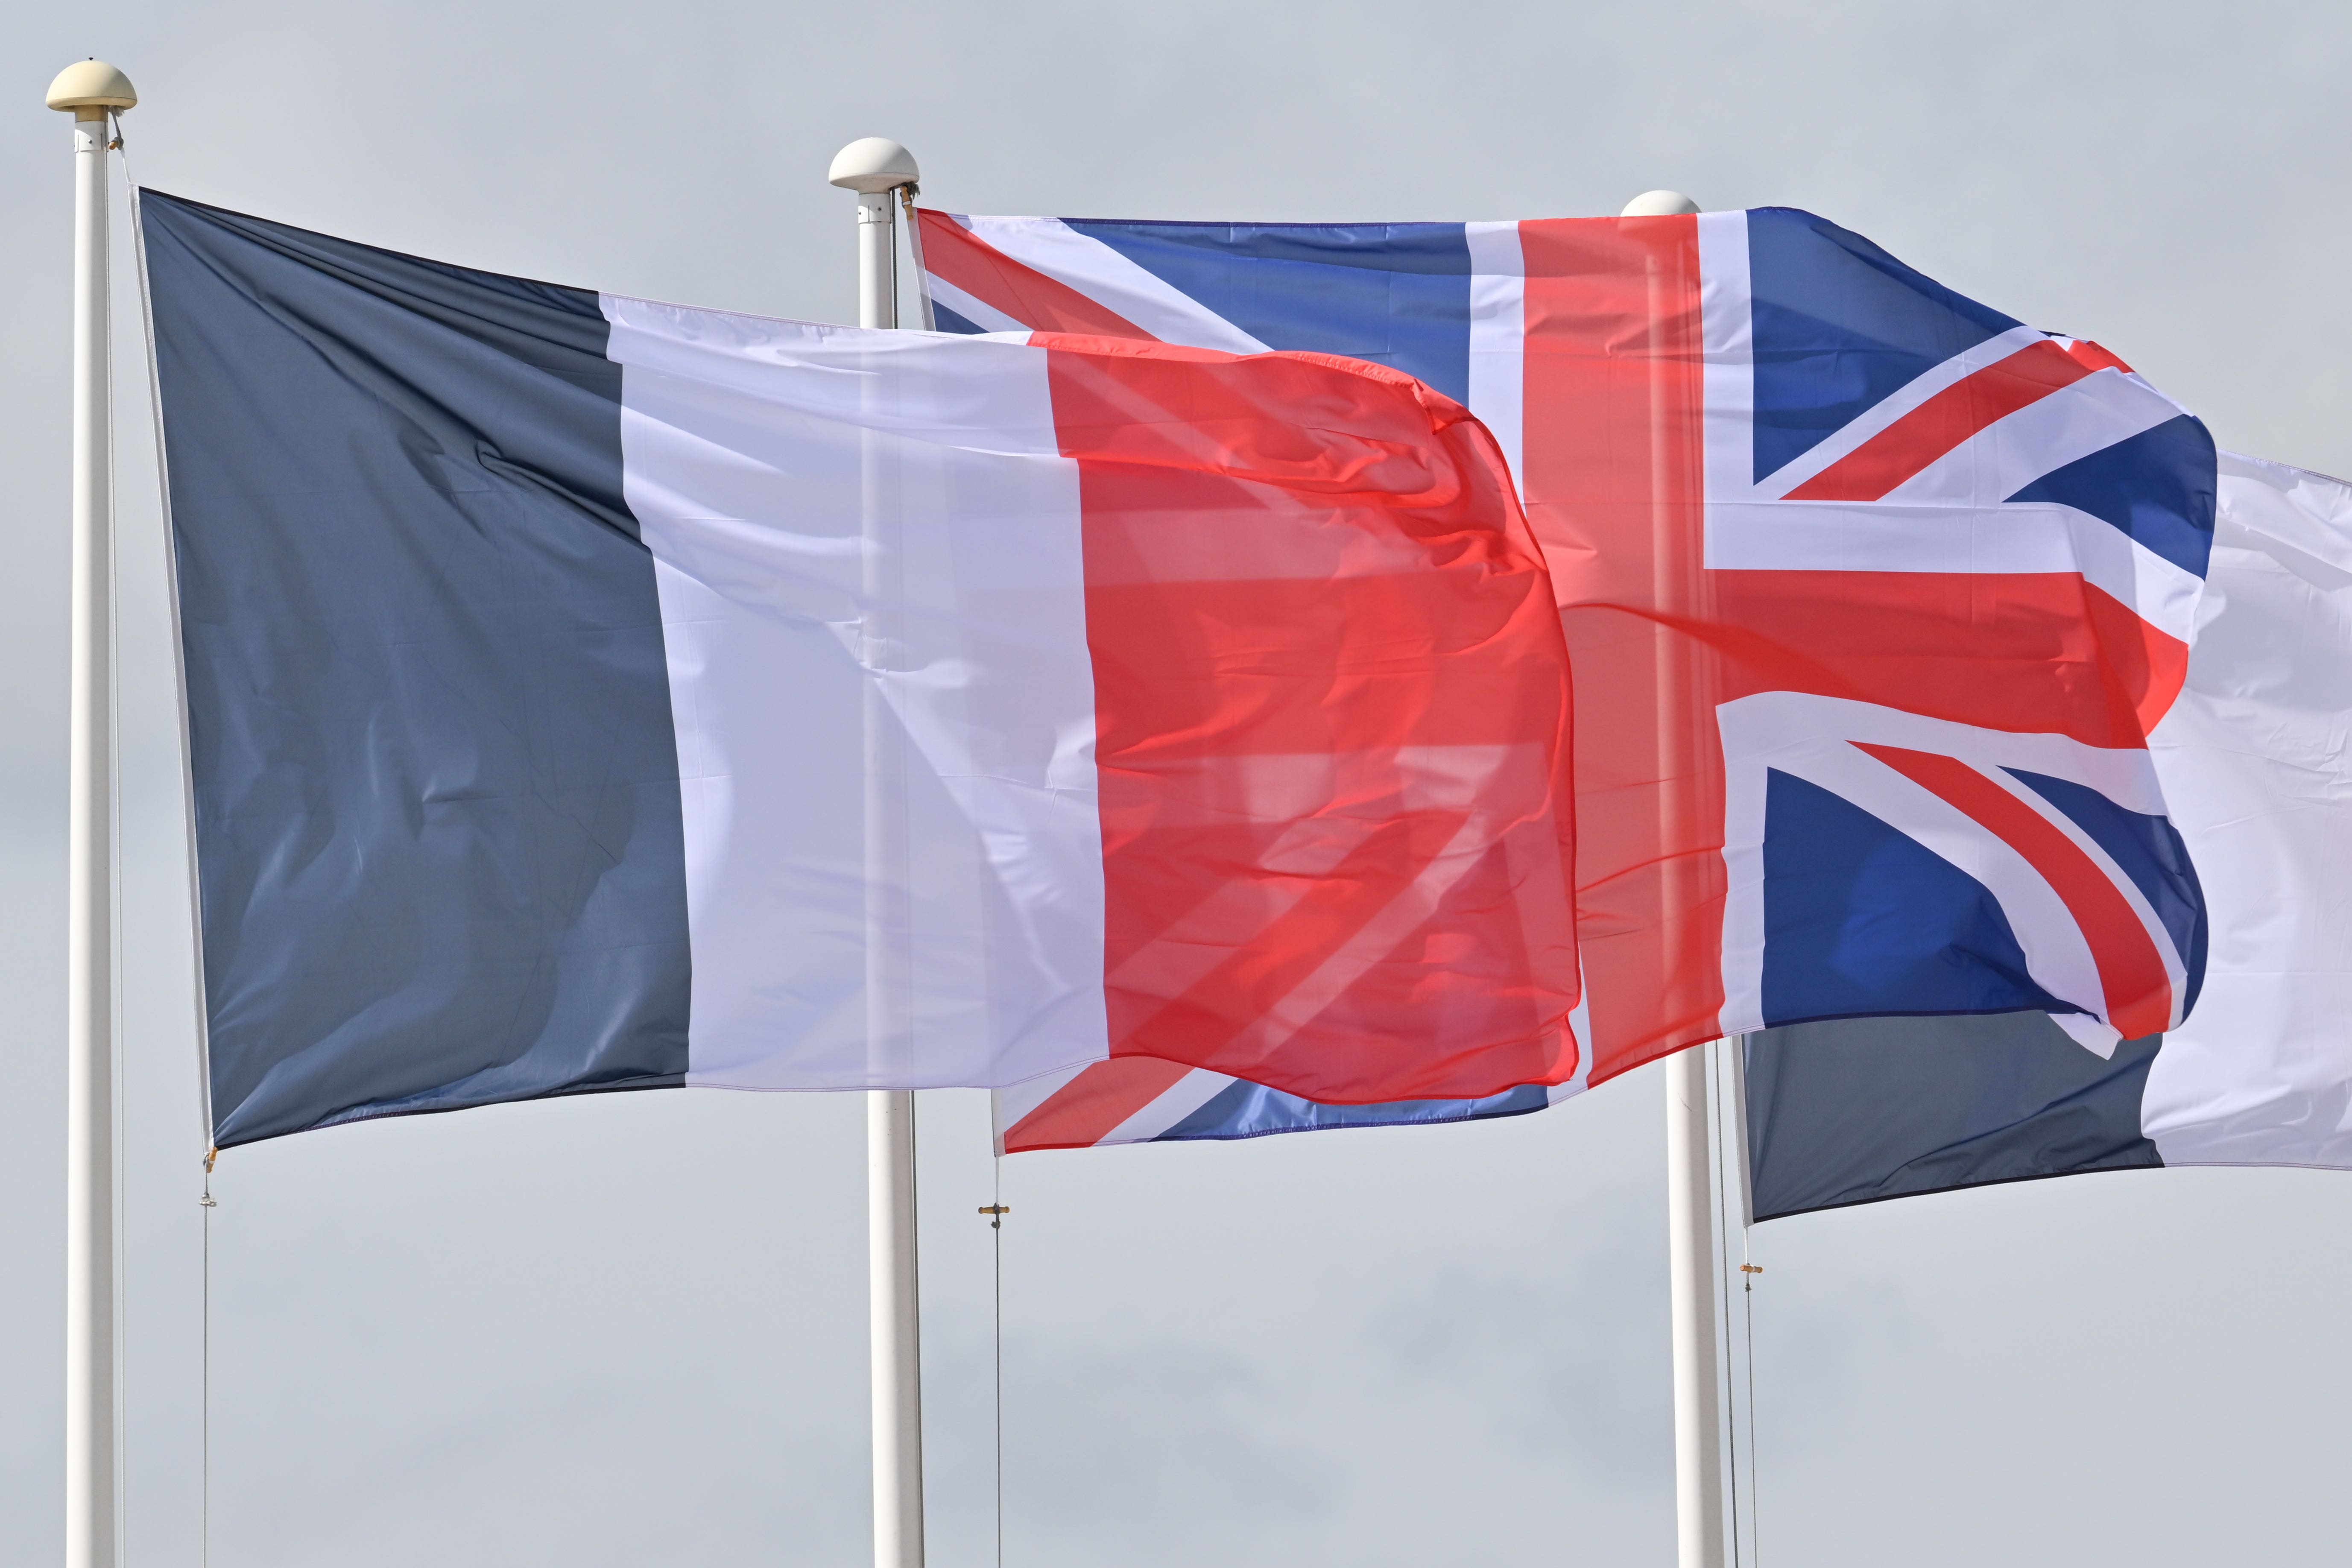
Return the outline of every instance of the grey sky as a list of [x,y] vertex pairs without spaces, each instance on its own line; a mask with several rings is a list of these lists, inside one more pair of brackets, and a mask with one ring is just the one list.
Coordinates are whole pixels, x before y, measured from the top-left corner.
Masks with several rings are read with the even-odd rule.
[[[826,159],[854,135],[897,135],[922,157],[929,199],[961,210],[1179,217],[1464,218],[1597,214],[1662,184],[1717,207],[1799,204],[1859,229],[1947,283],[2039,325],[2098,338],[2204,415],[2226,447],[2352,472],[2344,108],[2352,10],[2314,4],[917,4],[124,3],[75,12],[15,0],[0,122],[0,451],[16,562],[0,590],[0,973],[12,1081],[0,1131],[0,1562],[52,1562],[59,1542],[68,141],[40,89],[71,58],[110,58],[147,97],[127,123],[137,177],[175,193],[429,256],[612,290],[830,321],[852,309],[849,198],[822,184]],[[862,1112],[855,1098],[672,1093],[497,1109],[292,1137],[224,1158],[214,1228],[213,1535],[221,1564],[856,1564],[866,1553]],[[1517,1122],[1019,1157],[1004,1163],[1008,1563],[1665,1563],[1672,1560],[1660,1087],[1654,1069]],[[2342,1354],[2352,1175],[2156,1171],[2031,1184],[1778,1222],[1757,1231],[1756,1381],[1764,1562],[1816,1567],[2336,1562],[2352,1370]],[[197,1522],[198,1131],[159,528],[134,342],[121,382],[131,1563],[194,1563]],[[988,1163],[982,1096],[932,1094],[922,1107],[933,1562],[952,1568],[989,1561]]]

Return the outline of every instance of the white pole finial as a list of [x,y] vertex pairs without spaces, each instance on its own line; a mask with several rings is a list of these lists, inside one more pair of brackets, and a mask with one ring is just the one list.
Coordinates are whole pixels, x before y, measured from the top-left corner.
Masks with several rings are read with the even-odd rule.
[[[869,1301],[875,1568],[923,1568],[924,1537],[914,1094],[909,1090],[878,1089],[868,1092]],[[868,671],[864,702],[866,1048],[879,1079],[905,1057],[910,957],[904,950],[908,847],[903,834],[904,741],[879,677],[893,660],[900,566],[895,463],[877,429],[861,431],[862,659]],[[830,184],[857,192],[859,325],[870,329],[897,328],[897,192],[916,183],[919,165],[905,147],[886,138],[868,137],[842,148],[827,172]]]
[[138,101],[126,76],[104,61],[89,59],[67,67],[49,86],[47,106],[74,114],[75,258],[73,312],[67,1074],[66,1568],[112,1568],[117,1563],[113,1180],[111,812],[113,759],[110,747],[111,552],[107,119]]
[[1674,216],[1693,215],[1702,211],[1698,205],[1682,193],[1667,189],[1657,189],[1645,192],[1628,202],[1622,211],[1620,216]]
[[47,105],[53,110],[74,112],[78,120],[102,119],[108,111],[120,112],[133,107],[139,100],[128,78],[116,67],[93,58],[68,66],[54,78],[47,95]]
[[859,325],[870,328],[897,328],[896,226],[897,211],[891,193],[918,184],[919,170],[913,154],[901,144],[886,137],[865,137],[847,144],[836,153],[827,172],[829,184],[858,192],[860,313]]
[[835,157],[826,175],[830,184],[866,194],[879,193],[919,182],[919,171],[912,153],[901,144],[887,138],[866,137],[847,144]]

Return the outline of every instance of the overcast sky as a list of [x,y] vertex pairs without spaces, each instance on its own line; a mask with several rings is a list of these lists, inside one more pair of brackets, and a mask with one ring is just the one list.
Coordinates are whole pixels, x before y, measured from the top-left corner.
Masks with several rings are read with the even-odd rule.
[[[592,288],[833,321],[854,310],[852,199],[822,180],[843,142],[887,133],[920,155],[928,200],[962,211],[1176,218],[1465,219],[1602,214],[1660,184],[1717,207],[1797,204],[1860,230],[1950,286],[2040,326],[2099,339],[2205,416],[2224,447],[2352,472],[2345,81],[2352,76],[2352,7],[2016,0],[1592,5],[1262,0],[797,5],[709,1],[8,4],[0,117],[0,458],[14,561],[0,587],[0,1562],[54,1562],[61,1521],[64,784],[70,163],[66,122],[39,103],[50,72],[91,52],[121,65],[146,98],[127,120],[132,173],[160,189],[404,250]],[[856,1098],[689,1091],[500,1108],[305,1134],[226,1155],[212,1226],[212,1560],[226,1566],[858,1564],[867,1552],[862,1107]],[[1546,1114],[1505,1122],[1017,1157],[1004,1163],[1005,1550],[1015,1564],[1668,1564],[1673,1543],[1661,1085],[1653,1068]],[[2352,1174],[2158,1170],[2028,1184],[1775,1222],[1755,1232],[1755,1449],[1762,1563],[1821,1567],[2340,1562],[2347,1429]],[[199,1541],[200,1145],[162,551],[136,339],[120,355],[130,1563],[194,1563]],[[921,1107],[931,1561],[953,1568],[992,1562],[987,1129],[982,1095],[935,1093]]]

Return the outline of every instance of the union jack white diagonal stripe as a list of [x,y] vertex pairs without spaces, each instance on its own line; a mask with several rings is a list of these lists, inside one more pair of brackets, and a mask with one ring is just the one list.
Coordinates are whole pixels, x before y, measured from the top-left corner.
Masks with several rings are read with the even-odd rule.
[[[1932,281],[1861,237],[1800,211],[1762,209],[1692,216],[1442,225],[1258,226],[922,216],[928,288],[945,330],[1072,331],[1160,339],[1229,350],[1319,349],[1396,365],[1467,404],[1497,435],[1546,550],[1571,653],[1577,714],[1578,868],[1591,1083],[1717,1035],[1821,1017],[2049,1010],[2097,1047],[2177,1025],[2194,1000],[2204,963],[2204,900],[2148,762],[2145,737],[2179,690],[2212,535],[2216,456],[2202,425],[2097,344],[2036,331]],[[1142,1100],[1089,1074],[1142,1070],[1110,1063],[1000,1117],[1008,1147],[1272,1131],[1262,1090],[1178,1077]],[[1537,1106],[1424,1101],[1387,1120],[1447,1120]]]

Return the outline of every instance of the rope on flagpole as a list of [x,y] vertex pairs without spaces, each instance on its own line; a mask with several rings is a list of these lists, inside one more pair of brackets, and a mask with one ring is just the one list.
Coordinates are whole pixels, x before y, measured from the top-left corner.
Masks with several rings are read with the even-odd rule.
[[920,229],[915,198],[919,193],[919,186],[910,182],[898,187],[905,220],[906,231],[916,276],[917,293],[921,313],[923,330],[929,331],[937,331],[927,271],[923,260]]
[[1003,1568],[1003,1454],[1002,1321],[1002,1221],[1012,1210],[1002,1202],[1002,1152],[992,1155],[992,1204],[977,1211],[991,1219],[992,1262],[993,1421],[995,1567]]
[[200,1251],[199,1568],[210,1568],[211,1222],[217,1204],[209,1188],[217,1155],[211,1111],[207,1013],[205,995],[200,899],[193,802],[192,761],[187,720],[184,645],[181,630],[174,535],[158,364],[158,349],[139,186],[131,170],[118,115],[114,118],[114,148],[121,156],[129,202],[150,395],[151,426],[164,547],[184,816],[187,831],[187,880],[191,939],[193,1024],[198,1049],[198,1106],[203,1135]]
[[167,601],[174,676],[184,816],[186,831],[186,879],[191,942],[193,1025],[198,1050],[198,1107],[207,1162],[215,1150],[208,1049],[208,1023],[202,945],[201,887],[195,835],[191,740],[188,722],[185,646],[181,625],[175,537],[169,480],[167,439],[163,417],[157,342],[139,189],[128,168],[127,152],[122,154],[126,183],[130,187],[134,253],[147,358],[152,426],[165,556]]
[[210,1327],[210,1235],[213,1214],[217,1205],[210,1191],[210,1181],[217,1150],[208,1151],[204,1163],[204,1187],[200,1201],[202,1207],[202,1265],[200,1334],[200,1568],[209,1568],[210,1451],[210,1392],[211,1348]]
[[[126,1258],[121,1240],[124,1228],[124,1071],[125,1055],[121,844],[119,544],[114,378],[106,375],[107,469],[108,732],[108,844],[110,890],[109,943],[110,1116],[112,1121],[110,1187],[114,1343],[107,1351],[113,1363],[114,1431],[118,1434],[114,1479],[114,1540],[118,1558],[127,1533],[128,1446],[119,1436],[128,1430],[128,1358],[121,1350],[128,1342]],[[124,146],[120,110],[108,109],[109,151],[121,155]],[[128,190],[127,153],[122,167]],[[111,359],[110,323],[107,347]]]
[[1760,1481],[1757,1468],[1756,1410],[1754,1370],[1753,1310],[1753,1280],[1763,1269],[1748,1261],[1748,1226],[1742,1225],[1743,1323],[1746,1344],[1745,1381],[1750,1470],[1748,1491],[1749,1511],[1749,1544],[1751,1563],[1760,1564]]
[[[1736,1125],[1745,1101],[1727,1075],[1744,1072],[1744,1037],[1734,1036],[1723,1041],[1724,1053],[1714,1057],[1716,1092],[1711,1122],[1717,1155],[1717,1195],[1724,1220],[1723,1256],[1726,1309],[1723,1334],[1727,1357],[1726,1378],[1729,1393],[1738,1395],[1744,1382],[1748,1526],[1744,1562],[1751,1568],[1760,1563],[1760,1513],[1755,1409],[1753,1328],[1753,1281],[1764,1269],[1752,1262],[1749,1225],[1745,1204],[1738,1205],[1742,1320],[1744,1367],[1736,1376],[1728,1364],[1731,1331],[1727,1297],[1729,1279],[1728,1223],[1735,1215],[1734,1184],[1747,1181],[1744,1166],[1734,1175],[1731,1158],[1745,1149],[1744,1129]],[[1731,1452],[1730,1475],[1732,1514],[1730,1542],[1735,1564],[1741,1563],[1739,1431],[1741,1417],[1736,1397],[1727,1423],[1727,1440]]]
[[[1725,1090],[1723,1058],[1718,1041],[1701,1047],[1707,1053],[1709,1099],[1708,1120],[1716,1215],[1716,1264],[1721,1312],[1717,1342],[1722,1356],[1727,1395],[1735,1393],[1729,1363],[1730,1352],[1728,1228],[1733,1208],[1725,1184],[1729,1175],[1723,1117],[1728,1096]],[[1729,1544],[1733,1568],[1740,1568],[1742,1561],[1738,1512],[1740,1490],[1740,1452],[1737,1414],[1727,1396],[1725,1430],[1727,1488],[1730,1495]]]

